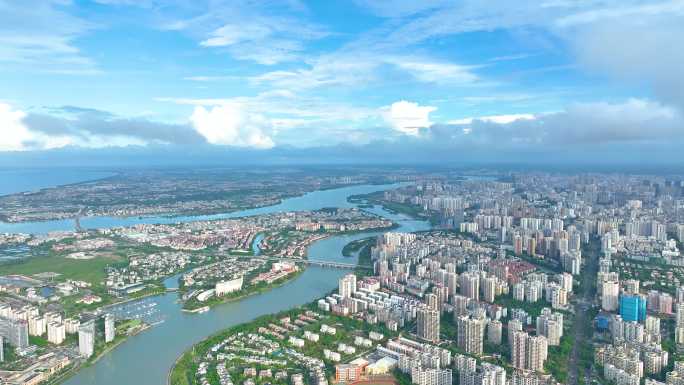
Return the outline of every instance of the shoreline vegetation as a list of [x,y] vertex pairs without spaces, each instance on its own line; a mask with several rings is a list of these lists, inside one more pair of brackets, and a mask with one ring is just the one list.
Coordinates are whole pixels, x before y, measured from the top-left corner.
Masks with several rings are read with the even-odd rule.
[[352,257],[355,253],[359,253],[367,244],[371,244],[375,243],[375,237],[368,237],[364,238],[350,242],[343,247],[342,252],[343,257]]

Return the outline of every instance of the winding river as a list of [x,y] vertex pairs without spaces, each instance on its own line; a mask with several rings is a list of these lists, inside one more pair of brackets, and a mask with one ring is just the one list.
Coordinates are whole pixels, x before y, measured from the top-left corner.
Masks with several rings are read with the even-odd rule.
[[[164,322],[130,339],[100,359],[95,365],[83,369],[65,383],[71,385],[162,385],[166,384],[168,372],[181,353],[209,335],[234,325],[247,322],[262,315],[278,312],[309,302],[321,296],[337,286],[337,281],[346,271],[337,269],[309,267],[306,271],[290,282],[274,290],[215,307],[203,314],[190,314],[182,312],[175,293],[168,293],[154,298],[158,308],[165,318]],[[225,214],[169,218],[165,217],[127,218],[103,217],[81,219],[81,226],[88,228],[100,228],[133,225],[139,223],[173,223],[185,221],[227,218],[284,211],[313,210],[325,207],[355,207],[346,200],[347,196],[395,188],[400,185],[363,185],[330,190],[312,192],[300,197],[287,199],[277,205]],[[350,241],[380,234],[380,231],[336,236],[315,242],[309,247],[308,256],[312,259],[349,262],[350,258],[343,257],[341,250]],[[12,224],[0,224],[0,232],[44,233],[48,231],[73,229],[73,221],[49,221],[43,222]],[[395,231],[417,231],[429,229],[429,223],[390,213],[377,206],[367,210],[397,222],[401,226]],[[165,282],[168,288],[177,285],[175,276]]]

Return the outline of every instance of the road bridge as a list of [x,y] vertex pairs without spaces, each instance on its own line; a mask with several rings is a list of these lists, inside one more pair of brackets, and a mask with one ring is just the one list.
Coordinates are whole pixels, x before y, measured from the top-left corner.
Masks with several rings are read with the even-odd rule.
[[338,262],[322,260],[308,259],[302,259],[292,258],[273,256],[254,256],[251,258],[264,259],[262,260],[274,261],[287,262],[330,268],[335,268],[352,270],[359,269],[369,270],[373,270],[373,266],[368,265]]

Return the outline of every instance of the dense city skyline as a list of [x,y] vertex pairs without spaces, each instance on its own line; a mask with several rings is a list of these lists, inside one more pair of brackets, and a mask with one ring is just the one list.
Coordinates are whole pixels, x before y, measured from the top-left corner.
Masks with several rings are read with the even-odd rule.
[[0,2],[0,128],[0,165],[47,164],[65,159],[92,159],[97,163],[116,163],[106,159],[132,155],[140,163],[178,159],[181,154],[188,164],[242,160],[246,157],[263,158],[275,163],[341,159],[354,152],[354,162],[405,161],[407,150],[419,161],[480,161],[538,163],[551,159],[559,163],[679,163],[684,104],[682,51],[675,49],[684,36],[684,2],[677,0],[664,1],[508,2],[391,1],[317,2],[211,2],[98,0],[74,1]]

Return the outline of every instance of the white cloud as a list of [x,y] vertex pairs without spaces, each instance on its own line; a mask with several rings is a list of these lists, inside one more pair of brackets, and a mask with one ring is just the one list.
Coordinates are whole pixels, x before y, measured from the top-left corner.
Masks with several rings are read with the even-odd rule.
[[74,41],[93,28],[92,24],[68,13],[72,4],[68,1],[50,0],[0,1],[0,62],[11,63],[21,69],[29,68],[43,72],[66,74],[94,74],[99,73],[93,61],[82,53],[75,45]]
[[[285,90],[276,89],[261,93],[252,97],[241,97],[218,99],[157,98],[158,101],[194,106],[201,106],[206,109],[226,105],[238,105],[242,111],[246,111],[251,115],[255,115],[267,118],[266,126],[270,129],[264,130],[274,142],[298,146],[313,146],[334,144],[342,142],[348,142],[359,143],[355,140],[361,136],[367,141],[381,136],[372,130],[368,130],[369,125],[375,124],[379,118],[378,108],[362,107],[347,103],[334,102],[324,97],[304,96]],[[359,135],[359,131],[363,131],[364,135]]]
[[279,63],[296,61],[301,59],[302,54],[304,51],[304,47],[302,43],[296,40],[280,39],[273,38],[248,45],[241,45],[230,48],[231,55],[235,58],[240,60],[251,61],[264,65],[274,65]]
[[367,84],[376,78],[375,72],[381,63],[374,55],[363,55],[352,53],[323,55],[309,61],[306,68],[302,68],[291,70],[280,70],[272,71],[250,78],[250,82],[255,85],[261,85],[266,84],[274,88],[297,90],[313,89],[322,87],[339,86],[353,87],[362,84]]
[[505,114],[503,115],[492,115],[488,116],[472,117],[454,120],[448,121],[448,124],[454,124],[458,125],[463,124],[471,124],[477,120],[487,122],[492,122],[502,124],[507,124],[520,119],[525,120],[535,119],[535,114]]
[[191,76],[183,77],[183,80],[198,82],[215,82],[222,81],[239,79],[238,77],[234,76],[212,76],[202,75],[199,75],[195,76]]
[[200,106],[196,107],[190,119],[194,128],[211,144],[259,148],[265,149],[273,147],[274,143],[268,133],[271,129],[269,120],[261,115],[247,112],[242,105],[235,103],[230,103],[208,108]]
[[478,81],[479,77],[471,71],[475,67],[425,60],[419,60],[412,58],[400,58],[394,58],[390,61],[399,68],[412,74],[417,79],[423,82],[432,83],[470,83]]
[[402,101],[395,102],[388,106],[382,108],[382,114],[386,121],[390,124],[392,128],[404,134],[412,136],[420,136],[421,130],[429,127],[433,124],[430,120],[429,114],[438,108],[431,106],[421,106],[417,103],[402,100]]
[[0,151],[17,151],[25,149],[25,142],[33,139],[33,135],[29,131],[22,121],[26,114],[21,111],[13,110],[10,105],[4,103],[0,103],[0,126],[2,129],[2,135],[0,135]]
[[607,21],[608,20],[623,20],[635,17],[641,18],[659,15],[677,16],[681,17],[684,13],[684,3],[680,0],[672,0],[648,4],[640,4],[621,6],[614,5],[609,7],[592,9],[572,14],[568,16],[562,17],[556,20],[556,25],[563,27]]
[[269,65],[300,60],[306,50],[305,43],[327,37],[329,33],[326,28],[317,23],[302,19],[299,15],[305,14],[299,7],[283,2],[278,3],[264,2],[209,2],[204,8],[199,16],[189,19],[176,21],[167,25],[166,29],[181,31],[185,31],[199,40],[199,46],[227,51],[233,58]]
[[[477,0],[420,2],[420,6],[403,0],[386,1],[358,0],[360,4],[378,15],[390,18],[381,26],[365,33],[357,41],[355,48],[374,49],[379,52],[397,52],[411,47],[418,48],[424,43],[437,44],[448,36],[478,31],[507,30],[522,43],[525,50],[553,54],[574,48],[575,60],[586,69],[641,87],[646,83],[663,103],[684,107],[684,50],[676,49],[684,38],[684,0],[590,0],[582,1],[550,0],[542,2],[531,0],[510,1],[498,0],[484,2]],[[580,68],[570,58],[570,62],[516,72],[518,75]],[[502,60],[525,58],[525,54],[508,50]],[[439,79],[438,71],[423,76],[422,80]],[[410,14],[411,18],[401,18]]]
[[449,0],[424,0],[420,1],[410,0],[356,0],[355,2],[361,6],[368,8],[373,13],[382,17],[405,17],[437,8],[449,3]]
[[20,110],[14,109],[8,104],[0,102],[0,128],[3,132],[0,136],[0,151],[22,151],[36,149],[47,149],[63,147],[74,143],[74,139],[64,135],[47,135],[43,133],[32,130],[26,125],[25,120],[28,115],[24,112]]
[[463,84],[472,84],[477,83],[481,80],[473,71],[475,67],[435,60],[429,57],[404,56],[396,55],[385,55],[374,52],[348,52],[344,51],[320,56],[307,62],[307,68],[302,68],[291,70],[279,70],[267,72],[250,78],[250,82],[254,85],[268,85],[272,87],[299,90],[303,90],[334,86],[349,87],[365,87],[386,81],[389,72],[388,68],[395,70],[393,81],[396,81],[396,76],[406,75],[407,79],[426,83]]
[[511,148],[518,145],[536,145],[540,144],[568,149],[581,149],[588,146],[633,143],[639,144],[658,143],[668,143],[678,139],[684,119],[677,109],[654,101],[643,99],[630,99],[620,103],[580,103],[570,105],[562,111],[535,115],[502,115],[452,121],[445,125],[435,125],[430,128],[429,133],[435,141],[444,143],[448,139],[453,145],[472,146]]
[[92,148],[124,147],[133,145],[140,146],[151,144],[175,144],[192,145],[206,143],[203,137],[187,124],[174,124],[150,121],[143,118],[121,118],[104,111],[70,106],[47,108],[38,112],[34,111],[28,112],[13,108],[9,103],[0,102],[0,152],[15,151],[44,150],[72,146]]
[[207,47],[215,47],[228,46],[244,42],[262,40],[274,33],[268,25],[259,23],[247,24],[239,24],[227,24],[217,29],[211,33],[211,37],[201,42],[200,45]]

